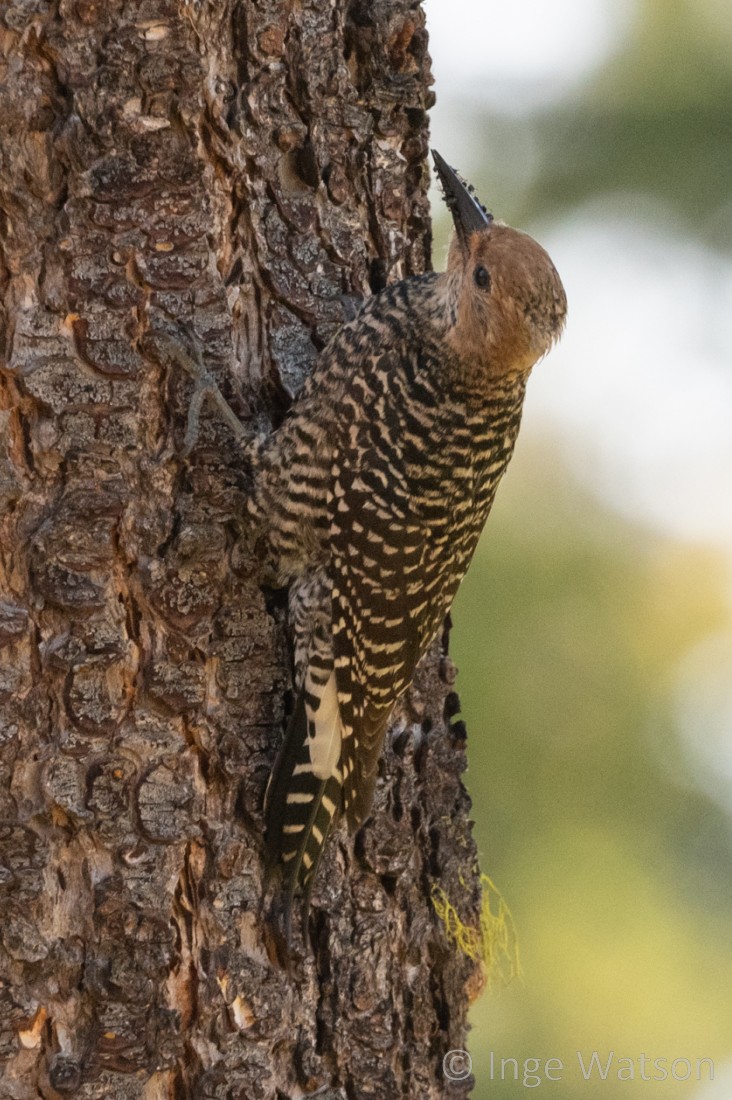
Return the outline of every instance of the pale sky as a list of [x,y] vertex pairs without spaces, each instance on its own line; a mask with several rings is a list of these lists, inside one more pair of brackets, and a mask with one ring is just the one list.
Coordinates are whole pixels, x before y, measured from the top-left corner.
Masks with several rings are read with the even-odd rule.
[[432,58],[438,97],[449,89],[493,106],[512,109],[546,101],[563,94],[616,50],[628,31],[636,6],[631,0],[478,0],[425,0]]

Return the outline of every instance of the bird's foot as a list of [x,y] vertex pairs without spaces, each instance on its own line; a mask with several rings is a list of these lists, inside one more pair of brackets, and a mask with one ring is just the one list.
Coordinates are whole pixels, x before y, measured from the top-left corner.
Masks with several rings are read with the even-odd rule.
[[189,404],[186,429],[182,450],[184,455],[189,455],[197,441],[199,433],[200,415],[204,402],[208,399],[218,412],[241,444],[249,442],[249,435],[220,390],[214,378],[204,364],[200,349],[193,335],[186,326],[187,348],[167,332],[156,331],[153,335],[155,346],[177,365],[185,371],[193,381],[193,393]]

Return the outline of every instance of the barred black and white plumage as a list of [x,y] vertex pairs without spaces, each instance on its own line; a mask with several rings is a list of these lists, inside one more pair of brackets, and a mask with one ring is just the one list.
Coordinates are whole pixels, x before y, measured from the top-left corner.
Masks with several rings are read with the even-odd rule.
[[440,627],[469,564],[518,434],[527,374],[559,335],[567,308],[563,288],[549,257],[529,236],[495,222],[441,158],[433,154],[456,229],[445,272],[406,279],[370,299],[325,349],[288,419],[255,451],[251,515],[266,538],[268,577],[274,585],[290,584],[290,608],[295,640],[297,703],[267,793],[267,840],[271,861],[282,865],[288,896],[288,920],[296,888],[310,889],[331,826],[342,812],[353,829],[369,814],[385,733],[394,705],[409,685],[416,665]]

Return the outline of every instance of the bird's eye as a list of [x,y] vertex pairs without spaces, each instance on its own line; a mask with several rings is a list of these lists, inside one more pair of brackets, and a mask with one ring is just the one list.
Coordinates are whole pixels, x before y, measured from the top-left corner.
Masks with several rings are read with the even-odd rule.
[[491,281],[490,275],[486,267],[482,265],[478,265],[475,269],[474,274],[474,280],[476,285],[482,289],[490,289]]

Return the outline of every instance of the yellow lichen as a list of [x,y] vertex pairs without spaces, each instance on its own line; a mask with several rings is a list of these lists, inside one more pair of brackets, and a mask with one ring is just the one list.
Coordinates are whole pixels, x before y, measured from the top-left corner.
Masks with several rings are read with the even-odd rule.
[[517,935],[512,915],[502,895],[488,875],[481,874],[480,880],[482,895],[480,919],[478,927],[467,925],[463,922],[455,905],[437,883],[433,885],[431,895],[436,915],[443,923],[448,941],[469,958],[479,963],[482,975],[481,990],[486,986],[505,985],[522,976]]

